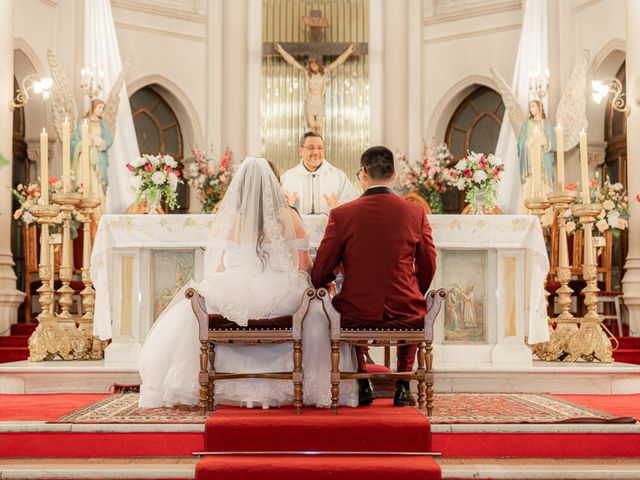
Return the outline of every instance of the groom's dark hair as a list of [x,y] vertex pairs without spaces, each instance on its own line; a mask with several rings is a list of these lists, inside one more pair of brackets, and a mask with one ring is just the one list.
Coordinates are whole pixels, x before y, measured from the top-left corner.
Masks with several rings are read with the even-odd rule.
[[392,152],[387,147],[381,146],[375,146],[369,148],[362,154],[360,164],[366,171],[370,178],[378,180],[388,180],[394,174],[394,157]]

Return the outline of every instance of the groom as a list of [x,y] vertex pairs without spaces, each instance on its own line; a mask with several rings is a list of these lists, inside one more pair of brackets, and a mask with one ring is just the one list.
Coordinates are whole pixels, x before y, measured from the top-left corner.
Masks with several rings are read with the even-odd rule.
[[[345,278],[341,292],[333,298],[333,304],[342,316],[342,326],[365,328],[370,323],[401,328],[407,321],[426,315],[425,295],[434,276],[436,264],[436,256],[429,223],[422,207],[397,196],[388,188],[395,178],[393,153],[383,145],[367,149],[361,156],[360,168],[357,174],[364,192],[360,198],[331,210],[327,226],[311,274],[313,285],[317,288],[325,286],[333,280],[335,268],[342,262]],[[417,345],[406,345],[398,347],[398,371],[412,371]],[[394,406],[405,406],[415,404],[407,381],[397,381],[394,399]],[[360,405],[372,403],[374,396],[369,381],[360,380]],[[358,350],[358,371],[365,371],[364,355]]]

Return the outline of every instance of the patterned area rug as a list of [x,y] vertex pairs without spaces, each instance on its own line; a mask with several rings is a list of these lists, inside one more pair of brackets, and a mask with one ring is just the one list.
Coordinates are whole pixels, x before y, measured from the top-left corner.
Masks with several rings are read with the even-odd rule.
[[[636,421],[631,417],[620,417],[544,394],[480,393],[441,393],[434,396],[434,414],[431,418],[432,424],[533,424],[576,423],[632,423]],[[200,415],[197,407],[185,406],[166,408],[142,409],[138,407],[138,393],[128,393],[112,396],[60,417],[54,423],[142,423],[151,424],[160,423],[193,424],[204,423],[206,416]],[[382,400],[374,403],[375,408],[391,408],[389,401]]]

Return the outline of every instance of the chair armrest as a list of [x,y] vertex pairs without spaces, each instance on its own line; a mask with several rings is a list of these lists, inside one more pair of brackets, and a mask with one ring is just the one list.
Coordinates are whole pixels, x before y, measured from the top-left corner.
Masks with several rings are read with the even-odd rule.
[[316,296],[322,303],[324,312],[329,323],[330,333],[330,340],[335,341],[340,340],[341,322],[341,314],[334,308],[328,291],[324,288],[316,289]]
[[433,341],[434,335],[434,330],[433,328],[435,320],[440,311],[443,300],[447,297],[448,293],[446,289],[431,290],[427,293],[426,298],[427,312],[424,318],[425,341]]
[[307,314],[311,300],[316,297],[316,290],[310,287],[303,292],[301,303],[297,311],[293,314],[292,329],[292,340],[302,340],[302,328],[303,322]]
[[199,325],[199,341],[208,341],[209,316],[206,310],[206,304],[203,297],[193,288],[188,288],[185,292],[186,298],[190,300],[192,308]]

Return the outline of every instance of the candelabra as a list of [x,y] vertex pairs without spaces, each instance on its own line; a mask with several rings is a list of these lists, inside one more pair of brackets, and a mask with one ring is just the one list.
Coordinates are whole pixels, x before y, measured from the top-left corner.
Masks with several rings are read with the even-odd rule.
[[573,214],[577,216],[584,232],[583,277],[586,282],[586,287],[582,290],[586,311],[585,316],[579,319],[580,329],[567,341],[567,361],[574,361],[581,357],[588,361],[598,360],[602,362],[613,362],[611,342],[602,328],[602,317],[597,311],[597,299],[599,290],[597,286],[597,267],[594,250],[592,233],[594,220],[602,210],[602,205],[588,204],[573,205],[572,210]]
[[51,283],[54,277],[53,256],[50,251],[51,246],[49,229],[49,225],[54,222],[54,218],[59,214],[59,205],[53,205],[45,204],[36,206],[31,210],[41,227],[39,268],[38,269],[41,285],[37,290],[41,311],[38,316],[38,326],[29,339],[30,361],[36,361],[51,360],[60,354],[60,350],[65,351],[69,346],[57,323],[57,319],[52,310],[54,303],[54,289]]
[[90,347],[86,353],[87,357],[93,359],[102,359],[104,355],[104,344],[97,338],[93,336],[93,326],[95,299],[95,291],[93,288],[90,273],[91,251],[92,247],[91,240],[91,230],[92,214],[95,208],[99,206],[101,202],[97,197],[83,197],[78,207],[80,211],[83,225],[83,251],[82,280],[85,288],[80,292],[82,299],[83,310],[84,314],[78,320],[79,329],[85,338],[89,339],[90,343]]

